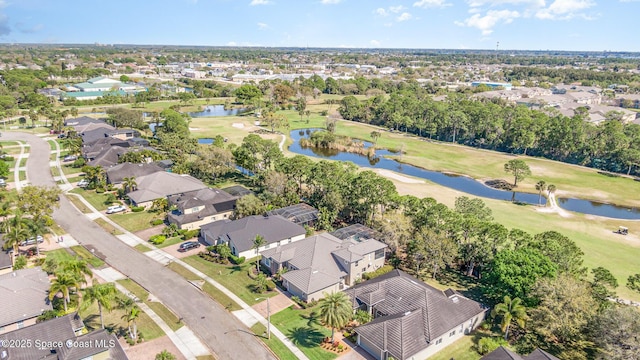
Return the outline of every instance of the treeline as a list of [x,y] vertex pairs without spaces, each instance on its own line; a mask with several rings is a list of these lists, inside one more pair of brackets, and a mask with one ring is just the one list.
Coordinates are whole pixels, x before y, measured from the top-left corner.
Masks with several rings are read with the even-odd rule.
[[375,96],[362,102],[353,96],[348,96],[342,99],[338,110],[344,119],[381,126],[431,139],[455,142],[480,148],[544,157],[555,160],[616,172],[622,172],[638,175],[639,171],[634,166],[640,164],[640,125],[631,123],[626,124],[621,121],[621,114],[616,112],[606,113],[606,120],[597,126],[586,121],[588,115],[585,109],[578,109],[575,116],[567,117],[555,112],[543,112],[509,104],[498,99],[474,100],[463,94],[449,94],[445,101],[435,101],[423,90],[393,92],[387,100],[384,96]]
[[605,87],[612,84],[627,85],[640,83],[640,75],[626,72],[619,72],[617,65],[613,65],[612,71],[595,71],[587,69],[556,68],[534,67],[513,67],[504,70],[505,76],[509,81],[517,80],[522,82],[527,81],[546,81],[554,83],[568,83],[580,82],[586,85],[602,85]]

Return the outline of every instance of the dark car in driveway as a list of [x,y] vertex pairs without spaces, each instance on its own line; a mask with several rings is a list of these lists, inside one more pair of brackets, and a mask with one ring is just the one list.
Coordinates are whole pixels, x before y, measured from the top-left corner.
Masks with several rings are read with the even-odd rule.
[[188,241],[181,244],[178,249],[179,252],[185,252],[192,249],[200,247],[201,245],[199,242],[195,241]]

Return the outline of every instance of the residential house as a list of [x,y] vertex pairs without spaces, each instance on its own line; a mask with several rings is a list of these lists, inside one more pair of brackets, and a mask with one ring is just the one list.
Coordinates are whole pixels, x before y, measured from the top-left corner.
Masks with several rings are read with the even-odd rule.
[[112,147],[117,146],[125,148],[130,146],[129,142],[118,139],[112,138],[107,138],[103,137],[88,143],[83,144],[81,151],[82,155],[86,160],[90,161],[94,159]]
[[217,189],[206,188],[198,190],[171,195],[167,197],[169,206],[174,209],[167,216],[168,222],[177,225],[179,229],[198,229],[203,225],[217,220],[228,219],[233,215],[237,198],[221,190]]
[[81,117],[65,120],[64,125],[73,127],[80,126],[85,126],[92,123],[105,123],[103,119],[98,119],[86,116],[81,116]]
[[248,195],[252,195],[255,193],[254,192],[242,186],[238,185],[228,187],[220,189],[222,190],[237,198],[240,198]]
[[140,133],[139,131],[132,129],[116,129],[111,131],[105,132],[105,137],[110,137],[122,140],[130,140],[134,138],[139,138],[141,134]]
[[297,204],[273,210],[266,213],[269,215],[279,215],[293,222],[302,226],[313,226],[318,219],[319,211],[313,207],[307,204],[303,203]]
[[137,189],[127,194],[133,205],[138,206],[142,206],[147,208],[151,206],[154,200],[167,197],[171,195],[197,190],[203,189],[207,187],[203,182],[188,175],[175,174],[163,171],[159,171],[146,176],[142,176],[136,179]]
[[280,272],[283,268],[287,270],[282,276],[284,286],[287,291],[305,301],[310,301],[322,299],[325,293],[336,292],[353,285],[362,278],[362,273],[374,271],[384,265],[386,245],[374,239],[360,241],[352,240],[341,240],[328,233],[322,233],[290,244],[286,244],[262,251],[262,263],[274,274]]
[[0,276],[0,316],[0,334],[1,334],[35,324],[37,317],[47,310],[52,310],[52,306],[48,298],[48,294],[50,287],[50,282],[47,274],[38,267],[18,270]]
[[527,356],[522,356],[502,346],[498,347],[498,348],[482,357],[481,360],[559,360],[558,358],[540,349],[536,349],[531,353]]
[[487,310],[478,302],[471,300],[452,290],[441,291],[399,270],[393,270],[391,272],[354,286],[344,292],[351,298],[353,308],[368,311],[375,318],[370,322],[356,328],[358,345],[378,360],[392,358],[399,360],[420,360],[428,358],[473,330],[481,324]]
[[4,241],[0,234],[0,275],[6,274],[11,272],[13,264],[12,255],[12,249],[4,250]]
[[[228,219],[220,220],[207,224],[201,226],[201,236],[208,245],[227,244],[235,256],[248,258],[252,258],[258,255],[261,251],[286,244],[295,242],[304,239],[306,231],[302,226],[295,224],[280,216],[270,216],[257,215],[246,217],[232,221]],[[258,253],[254,248],[254,240],[258,234],[264,238],[265,244],[258,249]]]
[[[89,359],[120,360],[128,360],[127,356],[117,339],[116,336],[103,329],[87,333],[82,320],[77,313],[73,313],[0,335],[0,360],[31,360],[35,359],[50,360],[85,360]],[[14,343],[25,344],[25,346],[8,346]]]
[[128,147],[116,146],[112,146],[105,149],[90,160],[87,161],[87,165],[94,166],[100,166],[104,168],[110,167],[118,163],[121,155],[133,150]]
[[107,183],[110,184],[118,185],[122,183],[124,178],[129,178],[133,177],[137,180],[141,177],[165,170],[155,164],[149,163],[140,164],[136,163],[121,163],[111,167],[106,170]]

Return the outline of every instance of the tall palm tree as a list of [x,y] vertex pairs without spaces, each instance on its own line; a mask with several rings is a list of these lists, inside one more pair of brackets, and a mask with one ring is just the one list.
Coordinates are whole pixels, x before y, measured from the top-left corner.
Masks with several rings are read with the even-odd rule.
[[127,321],[129,328],[129,332],[131,339],[136,340],[137,338],[137,324],[136,322],[141,312],[140,308],[136,305],[132,305],[128,310],[122,317],[122,319]]
[[537,188],[535,189],[539,191],[539,206],[541,203],[542,192],[546,190],[546,182],[543,180],[541,180],[537,182],[535,186]]
[[256,271],[259,272],[259,252],[258,252],[260,247],[266,244],[266,241],[262,235],[259,234],[254,238],[253,243],[253,249],[255,249],[256,255]]
[[85,276],[83,275],[91,276],[93,275],[92,271],[88,264],[86,260],[77,258],[66,260],[59,264],[59,269],[64,272],[69,273],[77,278],[80,283],[86,283]]
[[556,190],[557,189],[555,185],[551,184],[547,186],[548,195],[550,196],[553,192],[554,194]]
[[75,288],[77,289],[79,284],[78,279],[70,273],[61,272],[57,274],[55,279],[52,281],[51,286],[49,292],[49,300],[53,300],[53,299],[58,293],[62,293],[64,305],[65,313],[68,311],[68,304],[70,300],[70,291]]
[[37,239],[38,236],[44,236],[46,234],[50,233],[50,229],[47,225],[47,221],[43,218],[37,218],[39,219],[32,218],[27,224],[28,230],[36,240],[36,253],[39,259],[40,254]]
[[[2,217],[2,225],[7,224],[7,220],[8,216],[12,214],[13,203],[10,201],[3,201],[0,205],[0,217]],[[3,229],[6,230],[6,228]]]
[[502,303],[496,305],[491,313],[492,318],[498,317],[502,317],[501,328],[505,335],[505,340],[508,340],[508,335],[511,324],[514,320],[521,328],[524,328],[527,317],[526,311],[526,307],[522,305],[522,301],[518,298],[511,299],[509,295],[505,295]]
[[174,355],[165,349],[161,352],[155,355],[155,360],[174,360],[176,359],[175,355]]
[[98,304],[101,326],[104,330],[103,309],[111,312],[117,292],[114,283],[107,283],[101,284],[94,281],[94,284],[90,287],[88,287],[83,290],[82,303],[81,308],[85,309],[95,302]]
[[353,313],[351,302],[347,295],[342,292],[334,292],[324,297],[320,302],[320,317],[325,325],[331,327],[332,333],[331,337],[333,343],[335,339],[334,335],[335,329],[339,329],[345,326],[352,317]]
[[4,247],[7,249],[11,246],[13,249],[13,254],[12,258],[18,255],[20,242],[28,238],[29,234],[27,227],[27,219],[23,217],[21,212],[16,212],[13,218],[6,220],[7,224],[6,227],[7,231],[4,237],[5,241]]
[[123,184],[125,191],[125,193],[128,193],[132,191],[135,191],[138,185],[135,179],[135,177],[126,177],[124,178],[123,179]]

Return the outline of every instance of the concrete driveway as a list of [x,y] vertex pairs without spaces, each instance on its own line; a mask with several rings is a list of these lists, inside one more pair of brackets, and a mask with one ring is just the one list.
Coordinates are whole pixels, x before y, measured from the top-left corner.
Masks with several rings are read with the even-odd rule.
[[[99,226],[74,208],[65,196],[61,196],[59,207],[53,214],[54,220],[83,245],[92,246],[105,256],[105,261],[111,266],[126,275],[157,296],[159,300],[173,310],[184,322],[212,351],[217,359],[233,359],[272,360],[276,357],[265,348],[245,326],[219,304],[187,282],[184,278],[143,254],[133,249],[105,231]],[[56,186],[50,171],[49,160],[51,148],[46,141],[32,134],[12,132],[4,132],[2,140],[26,140],[31,146],[30,155],[27,164],[28,177],[33,185],[44,186]]]

